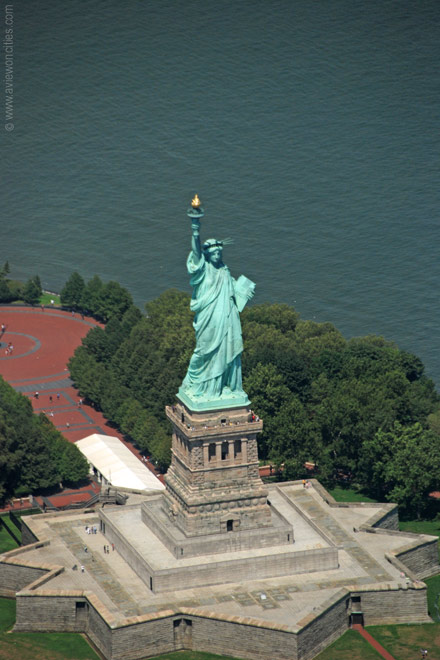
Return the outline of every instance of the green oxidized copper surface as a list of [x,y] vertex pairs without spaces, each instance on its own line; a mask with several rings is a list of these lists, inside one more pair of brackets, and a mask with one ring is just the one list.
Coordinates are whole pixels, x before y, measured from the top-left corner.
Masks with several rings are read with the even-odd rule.
[[235,280],[222,260],[223,242],[210,238],[201,245],[199,236],[200,220],[203,215],[203,209],[199,206],[193,207],[187,212],[192,222],[192,249],[187,260],[187,267],[193,292],[190,309],[195,312],[194,325],[196,340],[196,348],[191,358],[187,373],[177,395],[180,400],[191,410],[199,411],[248,406],[250,402],[242,387],[241,356],[243,349],[241,326],[239,313],[253,294],[255,284],[243,276]]

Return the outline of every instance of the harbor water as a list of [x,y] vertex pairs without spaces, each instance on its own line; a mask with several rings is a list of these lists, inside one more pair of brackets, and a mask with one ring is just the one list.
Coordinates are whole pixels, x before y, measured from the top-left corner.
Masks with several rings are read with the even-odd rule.
[[242,273],[257,283],[255,302],[276,301],[294,305],[303,318],[334,323],[347,337],[378,333],[419,356],[436,383],[440,384],[440,284],[439,115],[440,5],[434,0],[311,1],[307,0],[126,0],[81,0],[74,2],[16,0],[13,4],[14,54],[14,130],[2,132],[2,220],[1,261],[9,261],[13,278],[24,279],[38,273],[47,289],[58,290],[75,269],[88,279],[96,273],[125,285],[140,306],[172,286],[189,292],[185,263],[190,244],[190,222],[185,212],[195,191],[204,203],[203,237],[234,238],[223,257],[235,277]]

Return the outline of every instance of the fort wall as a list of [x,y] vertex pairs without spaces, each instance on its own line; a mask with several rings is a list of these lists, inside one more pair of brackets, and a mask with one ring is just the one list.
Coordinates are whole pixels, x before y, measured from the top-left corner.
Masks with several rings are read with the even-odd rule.
[[371,588],[363,590],[359,589],[352,593],[352,597],[360,597],[360,601],[356,607],[364,614],[364,625],[372,625],[394,623],[412,623],[429,621],[427,606],[426,587],[422,582],[417,585],[412,584],[407,589],[388,584],[375,588]]
[[291,628],[246,617],[221,615],[189,608],[183,608],[117,620],[90,591],[54,592],[47,591],[36,594],[26,590],[17,595],[17,631],[68,631],[85,633],[108,660],[139,660],[180,649],[212,651],[214,639],[216,653],[232,655],[251,660],[273,660],[274,656],[282,660],[309,660],[342,634],[349,626],[351,611],[363,611],[365,625],[389,622],[398,623],[428,621],[425,584],[406,588],[394,587],[387,584],[350,591],[344,588]]

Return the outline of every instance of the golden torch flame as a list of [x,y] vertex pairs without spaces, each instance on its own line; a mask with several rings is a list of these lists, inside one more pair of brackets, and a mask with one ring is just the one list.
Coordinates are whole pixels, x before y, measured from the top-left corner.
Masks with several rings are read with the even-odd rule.
[[201,205],[201,201],[196,193],[195,195],[191,202],[191,206],[194,208],[199,208]]

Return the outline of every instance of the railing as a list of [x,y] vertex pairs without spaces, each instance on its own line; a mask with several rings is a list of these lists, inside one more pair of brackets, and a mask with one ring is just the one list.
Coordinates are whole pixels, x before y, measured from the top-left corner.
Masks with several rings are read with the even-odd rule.
[[69,504],[62,506],[56,507],[58,506],[50,505],[41,506],[37,504],[42,511],[45,512],[63,511],[70,510],[76,510],[90,507],[97,503],[100,499],[100,495],[96,494],[86,501],[82,502],[73,502]]

